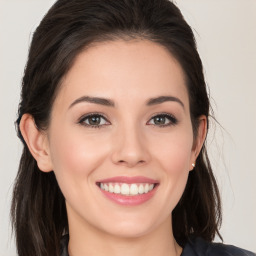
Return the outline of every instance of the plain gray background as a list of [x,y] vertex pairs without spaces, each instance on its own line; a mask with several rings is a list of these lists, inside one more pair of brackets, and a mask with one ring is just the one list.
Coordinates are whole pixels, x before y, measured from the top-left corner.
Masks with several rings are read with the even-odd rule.
[[[223,200],[224,219],[221,233],[224,238],[224,242],[251,250],[256,252],[256,145],[256,16],[256,0],[176,0],[188,22],[194,29],[198,44],[199,51],[203,61],[207,83],[210,88],[210,94],[212,98],[212,105],[217,119],[223,127],[211,123],[211,131],[208,138],[208,147],[210,151],[210,156],[220,188]],[[27,56],[28,49],[32,33],[45,13],[54,1],[50,0],[0,0],[0,128],[0,256],[11,256],[16,255],[14,243],[11,234],[9,212],[12,189],[12,185],[16,174],[22,147],[16,136],[14,125],[19,98],[21,80]]]

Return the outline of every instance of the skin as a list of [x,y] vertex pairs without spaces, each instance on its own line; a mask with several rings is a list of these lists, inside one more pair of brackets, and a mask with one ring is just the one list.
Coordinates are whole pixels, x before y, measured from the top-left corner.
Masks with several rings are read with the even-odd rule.
[[[50,125],[46,132],[37,130],[31,116],[26,113],[22,118],[20,127],[24,138],[40,169],[45,172],[54,171],[60,187],[66,199],[70,234],[69,251],[70,255],[143,255],[180,255],[182,250],[175,241],[172,231],[171,213],[182,196],[189,174],[205,139],[206,127],[206,118],[202,116],[199,123],[198,136],[194,140],[189,107],[189,99],[182,68],[169,52],[163,47],[147,40],[129,41],[119,41],[99,43],[92,46],[78,55],[72,67],[64,78],[59,92],[52,108]],[[95,181],[115,176],[144,176],[158,181],[159,185],[153,197],[145,203],[135,206],[126,206],[117,204],[104,196]],[[98,97],[111,100],[115,106],[108,106],[82,101],[73,103],[82,96]],[[94,112],[104,115],[100,120],[100,129],[88,125],[88,118],[81,122],[81,117]],[[178,101],[168,101],[148,106],[147,101],[160,96],[174,96]],[[165,126],[159,125],[153,117],[163,113],[171,115],[177,120],[163,118]]]

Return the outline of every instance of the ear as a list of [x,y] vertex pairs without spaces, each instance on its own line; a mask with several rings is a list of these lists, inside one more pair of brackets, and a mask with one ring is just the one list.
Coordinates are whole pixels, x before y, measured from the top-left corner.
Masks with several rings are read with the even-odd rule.
[[196,164],[196,160],[201,150],[205,140],[207,132],[207,120],[206,116],[202,115],[203,116],[200,116],[198,121],[199,121],[197,132],[197,136],[195,139],[192,150],[191,159],[191,169],[189,170],[193,170]]
[[52,164],[50,156],[49,145],[47,136],[45,132],[39,130],[36,125],[34,121],[34,118],[29,114],[24,114],[21,119],[20,124],[20,130],[23,137],[31,153],[37,162],[38,167],[41,171],[45,172],[49,172],[52,171]]

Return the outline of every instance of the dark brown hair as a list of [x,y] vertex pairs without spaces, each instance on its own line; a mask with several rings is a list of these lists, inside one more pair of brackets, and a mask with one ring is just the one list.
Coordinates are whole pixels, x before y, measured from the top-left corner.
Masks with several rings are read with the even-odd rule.
[[[32,256],[59,255],[61,235],[68,232],[67,216],[64,198],[55,177],[54,172],[46,173],[40,171],[21,135],[19,128],[19,123],[23,114],[28,113],[33,116],[36,125],[39,130],[47,129],[52,106],[61,84],[61,80],[70,68],[76,56],[87,47],[95,42],[116,40],[120,39],[125,40],[140,39],[152,41],[166,47],[182,66],[186,79],[186,85],[189,96],[191,120],[195,137],[197,135],[198,119],[202,114],[209,118],[209,102],[203,72],[202,64],[196,48],[193,32],[184,19],[179,9],[171,2],[166,0],[59,0],[50,9],[34,33],[30,49],[22,85],[21,101],[19,107],[17,125],[19,138],[25,143],[14,188],[11,213],[16,236],[18,256]],[[212,241],[218,231],[221,220],[221,208],[219,192],[204,145],[198,157],[196,166],[194,171],[190,172],[187,184],[183,195],[173,212],[173,230],[175,238],[182,247],[191,236],[200,236],[208,241]]]

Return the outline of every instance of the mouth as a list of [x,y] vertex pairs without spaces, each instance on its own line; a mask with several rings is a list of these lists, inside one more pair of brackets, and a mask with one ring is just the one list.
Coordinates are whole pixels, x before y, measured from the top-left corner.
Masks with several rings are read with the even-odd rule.
[[143,203],[151,199],[154,195],[157,189],[155,189],[159,186],[159,182],[145,177],[125,177],[115,177],[108,179],[103,180],[96,182],[96,184],[105,197],[118,204],[130,206],[138,205]]
[[157,185],[157,183],[134,183],[130,184],[126,183],[110,183],[98,182],[96,183],[100,189],[107,192],[116,194],[120,194],[124,196],[135,196],[143,194],[146,194],[153,190]]

